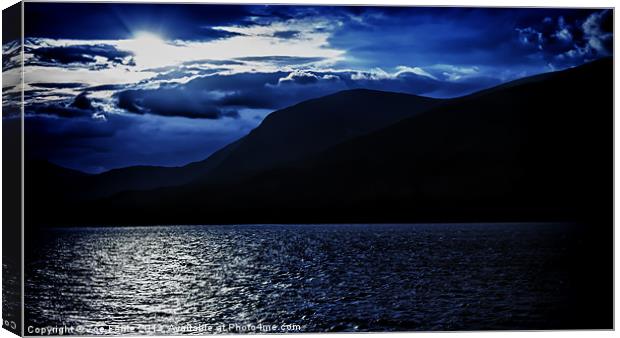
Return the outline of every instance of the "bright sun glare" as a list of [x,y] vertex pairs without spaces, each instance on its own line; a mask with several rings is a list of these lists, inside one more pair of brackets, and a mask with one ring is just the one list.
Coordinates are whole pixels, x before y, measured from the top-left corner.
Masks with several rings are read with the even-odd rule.
[[142,71],[159,67],[173,66],[185,62],[208,59],[215,60],[225,60],[243,57],[255,57],[275,55],[282,55],[306,57],[337,58],[344,52],[336,49],[326,48],[327,38],[326,33],[316,34],[310,39],[274,39],[261,31],[243,30],[239,35],[224,39],[218,39],[202,41],[196,41],[170,40],[150,31],[136,31],[132,38],[118,41],[117,45],[120,49],[132,52],[136,66],[136,70]]
[[150,45],[154,45],[161,44],[165,43],[162,38],[155,34],[148,32],[139,32],[134,35],[134,39],[133,40],[138,44],[143,45],[146,47]]
[[147,67],[153,67],[166,65],[175,60],[174,46],[167,43],[158,35],[148,32],[137,32],[132,39],[124,40],[125,48],[133,52],[138,66]]

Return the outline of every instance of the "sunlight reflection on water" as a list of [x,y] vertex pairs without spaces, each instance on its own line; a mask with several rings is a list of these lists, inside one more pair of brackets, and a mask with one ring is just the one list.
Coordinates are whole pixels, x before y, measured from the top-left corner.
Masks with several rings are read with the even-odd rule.
[[292,323],[301,325],[303,331],[449,330],[487,328],[539,328],[550,324],[548,315],[561,306],[565,296],[564,282],[567,276],[553,266],[564,250],[561,225],[539,224],[437,224],[433,225],[248,225],[226,226],[166,226],[158,227],[57,229],[49,232],[27,262],[26,309],[26,325],[82,325],[88,334],[95,334],[94,328],[118,325],[217,325],[233,323],[273,324]]

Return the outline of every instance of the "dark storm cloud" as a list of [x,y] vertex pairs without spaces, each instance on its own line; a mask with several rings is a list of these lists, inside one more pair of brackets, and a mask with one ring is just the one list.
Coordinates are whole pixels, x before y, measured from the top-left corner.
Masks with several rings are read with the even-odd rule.
[[45,66],[56,66],[59,64],[65,65],[76,64],[87,65],[97,63],[96,57],[100,57],[104,58],[109,62],[115,64],[130,64],[131,60],[126,59],[133,55],[131,52],[119,50],[115,46],[104,44],[98,44],[96,45],[79,45],[56,47],[49,47],[29,48],[27,52],[33,54],[33,59],[27,61],[27,65],[35,64]]
[[284,39],[298,38],[299,37],[301,32],[299,31],[293,30],[290,30],[286,31],[278,31],[273,34],[274,37]]
[[[176,126],[166,121],[155,121],[136,115],[109,114],[105,120],[94,119],[92,114],[100,111],[93,106],[86,93],[82,93],[71,100],[46,104],[30,105],[26,106],[25,141],[29,150],[27,156],[33,159],[52,159],[57,164],[90,172],[99,172],[113,168],[134,164],[146,164],[159,165],[182,164],[189,159],[197,160],[205,157],[223,143],[229,142],[240,135],[236,134],[198,132],[200,128],[192,128],[193,121],[188,128]],[[179,149],[179,142],[200,147],[193,146],[187,149]]]
[[169,117],[174,122],[151,119],[146,119],[138,115],[117,115],[111,114],[106,121],[96,121],[86,116],[70,118],[46,115],[26,115],[25,138],[28,159],[52,159],[54,163],[71,168],[89,172],[100,172],[115,168],[133,165],[182,165],[188,162],[202,160],[225,144],[232,142],[246,133],[248,129],[214,130],[207,132],[209,120],[192,121],[184,125],[178,118]]
[[71,105],[69,106],[84,110],[88,110],[90,111],[94,109],[94,108],[91,101],[88,97],[86,92],[84,92],[77,95]]
[[30,89],[23,92],[25,101],[40,100],[49,97],[63,97],[68,99],[74,97],[74,95],[67,93],[59,93],[54,90],[50,89]]
[[[26,107],[26,114],[33,115],[46,115],[67,118],[86,118],[91,119],[93,115],[97,113],[102,114],[101,110],[93,106],[91,100],[86,92],[81,93],[75,97],[69,94],[59,95],[47,92],[50,94],[48,95],[61,96],[66,96],[68,99],[55,100],[51,102],[34,104],[28,104]],[[40,99],[42,97],[41,92],[35,90],[36,94],[28,93],[28,96],[33,95]]]
[[203,59],[201,60],[195,60],[183,62],[182,65],[214,65],[218,66],[235,65],[242,65],[245,63],[240,61],[232,60],[217,60],[207,59]]
[[279,109],[309,99],[348,89],[365,88],[435,96],[450,96],[467,93],[499,83],[493,79],[481,79],[476,77],[452,83],[409,72],[404,72],[397,74],[377,74],[370,72],[328,72],[294,71],[290,72],[256,73],[241,73],[229,75],[215,74],[194,79],[185,84],[151,89],[121,91],[116,95],[118,107],[134,114],[151,114],[169,116],[181,116],[195,118],[218,119],[224,117],[235,117],[237,109]]
[[200,29],[196,32],[196,36],[194,40],[200,40],[205,41],[221,39],[230,38],[236,36],[241,36],[244,34],[224,30],[206,27]]
[[[296,91],[277,87],[279,79],[288,76],[287,72],[276,72],[274,73],[242,73],[230,75],[214,75],[197,78],[183,85],[153,89],[123,91],[117,94],[118,107],[132,113],[141,114],[147,113],[159,115],[169,115],[199,118],[216,119],[226,116],[231,116],[231,112],[240,108],[271,109],[280,107],[294,102],[296,96],[300,94]],[[311,90],[306,90],[306,94],[297,98],[303,98],[313,94]],[[320,88],[320,92],[328,92],[331,88]]]
[[90,116],[90,112],[82,109],[76,108],[69,106],[65,106],[54,104],[45,104],[37,106],[35,110],[34,108],[34,113],[38,115],[51,115],[60,117],[71,118],[79,118],[86,117]]
[[159,115],[170,115],[213,119],[217,119],[226,116],[236,108],[259,108],[272,109],[291,102],[287,97],[293,94],[282,91],[283,96],[275,97],[279,78],[289,75],[283,71],[274,73],[244,73],[229,75],[212,75],[192,80],[186,84],[171,88],[163,88],[146,90],[131,90],[123,91],[117,94],[119,108],[138,114],[149,113]]
[[122,84],[108,84],[104,85],[101,85],[93,86],[85,88],[85,91],[115,91],[124,89],[128,87],[130,85]]
[[178,116],[192,118],[219,119],[223,117],[238,117],[237,111],[223,109],[214,104],[208,97],[202,96],[200,94],[187,91],[182,88],[165,88],[156,90],[129,90],[120,92],[117,96],[118,102],[118,107],[135,114],[152,114],[166,116]]
[[86,85],[82,83],[61,83],[47,82],[45,83],[30,83],[31,86],[43,88],[61,89],[72,88],[76,88],[85,87]]
[[322,57],[307,57],[285,56],[279,56],[276,55],[272,56],[253,56],[237,58],[236,60],[244,61],[257,62],[264,62],[280,66],[293,65],[299,65],[323,61],[326,59]]

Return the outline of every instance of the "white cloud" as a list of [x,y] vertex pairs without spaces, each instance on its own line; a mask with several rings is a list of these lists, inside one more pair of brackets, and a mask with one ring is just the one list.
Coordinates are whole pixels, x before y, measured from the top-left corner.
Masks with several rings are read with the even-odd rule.
[[280,78],[279,77],[278,84],[280,84],[288,82],[294,82],[299,81],[303,83],[304,82],[315,82],[319,80],[318,76],[310,72],[299,70],[295,70],[287,75],[286,77]]
[[420,67],[398,66],[396,68],[396,72],[390,73],[380,68],[374,68],[369,71],[355,71],[351,76],[351,80],[375,80],[396,79],[404,75],[409,74],[413,74],[425,77],[436,80],[438,79],[436,77]]
[[611,53],[605,48],[604,43],[613,38],[613,33],[604,32],[601,27],[603,22],[604,17],[609,13],[609,10],[603,10],[603,11],[596,13],[591,14],[585,21],[582,25],[582,27],[584,34],[584,38],[587,40],[588,46],[601,55],[608,55]]
[[519,41],[524,45],[531,45],[536,47],[537,49],[542,50],[543,41],[543,37],[542,33],[538,31],[531,27],[524,28],[515,28],[519,35]]
[[378,80],[394,78],[393,76],[382,69],[380,68],[375,68],[370,71],[357,71],[351,75],[351,79],[354,80]]
[[475,66],[460,66],[445,64],[438,64],[433,66],[429,67],[430,70],[440,72],[446,80],[451,81],[456,81],[464,79],[469,77],[478,75],[480,71],[479,67]]
[[104,122],[107,121],[107,116],[106,118],[105,114],[98,112],[94,113],[93,113],[91,117],[93,120],[104,121]]
[[286,77],[278,78],[278,85],[285,84],[306,84],[313,83],[317,82],[321,80],[334,81],[339,81],[341,77],[331,74],[323,74],[323,75],[308,71],[302,70],[292,70]]
[[563,41],[568,42],[572,41],[573,37],[571,33],[570,32],[570,26],[566,24],[565,20],[561,15],[558,19],[558,30],[552,35],[559,39]]
[[394,74],[396,78],[397,77],[401,75],[401,74],[410,73],[431,78],[432,79],[437,80],[437,78],[423,69],[419,67],[398,66],[397,69],[398,71]]

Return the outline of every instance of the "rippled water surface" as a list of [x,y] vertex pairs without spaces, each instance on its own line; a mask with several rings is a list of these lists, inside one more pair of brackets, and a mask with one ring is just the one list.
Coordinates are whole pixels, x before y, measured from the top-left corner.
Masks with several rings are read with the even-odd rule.
[[336,331],[534,329],[553,327],[556,314],[565,302],[567,277],[558,263],[565,250],[565,226],[559,224],[430,224],[426,225],[250,225],[59,229],[47,233],[27,260],[26,273],[26,326],[80,325],[85,333],[96,334],[98,328],[122,325],[138,329],[142,325],[165,325],[296,324],[303,331]]

